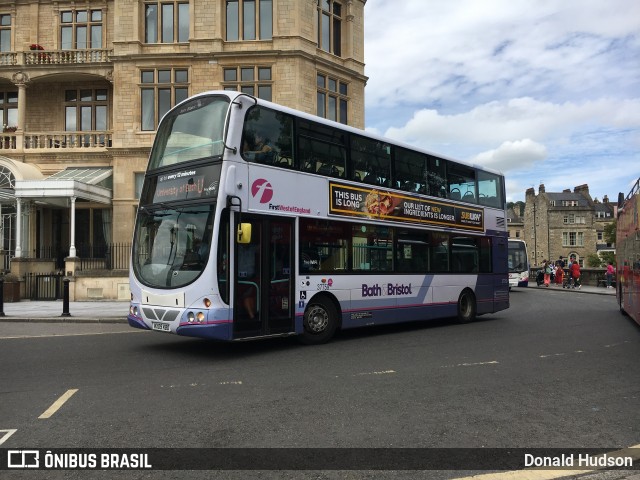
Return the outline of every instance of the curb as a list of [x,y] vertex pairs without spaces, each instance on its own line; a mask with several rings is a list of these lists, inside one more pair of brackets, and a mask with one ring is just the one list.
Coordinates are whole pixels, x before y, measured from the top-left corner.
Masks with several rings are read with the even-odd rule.
[[[611,296],[615,297],[615,290],[609,292],[605,287],[602,292],[598,291],[590,290],[575,289],[557,288],[547,288],[539,286],[534,287],[530,287],[536,290],[554,291],[559,292],[559,291],[566,292],[586,294],[591,294],[607,296]],[[599,288],[597,287],[591,287],[594,288]]]
[[77,323],[110,323],[108,324],[123,323],[128,324],[127,318],[117,317],[91,318],[67,316],[64,317],[60,316],[58,317],[28,317],[24,318],[20,317],[0,317],[0,323]]

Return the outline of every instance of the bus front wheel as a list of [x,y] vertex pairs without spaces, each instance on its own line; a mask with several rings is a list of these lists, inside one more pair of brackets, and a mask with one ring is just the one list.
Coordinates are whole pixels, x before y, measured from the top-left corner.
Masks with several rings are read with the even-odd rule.
[[319,344],[327,342],[334,334],[338,325],[338,315],[335,306],[328,298],[320,297],[311,301],[305,311],[303,319],[303,332],[299,337],[301,343],[308,344]]
[[457,311],[457,318],[460,323],[467,323],[471,322],[475,319],[476,315],[476,301],[475,296],[471,290],[467,289],[462,292],[458,300]]

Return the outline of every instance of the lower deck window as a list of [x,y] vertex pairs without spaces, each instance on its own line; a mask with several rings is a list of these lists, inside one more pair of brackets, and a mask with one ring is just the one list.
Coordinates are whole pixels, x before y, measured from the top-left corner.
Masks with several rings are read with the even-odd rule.
[[300,273],[380,272],[401,273],[492,273],[491,238],[485,237],[436,232],[400,227],[389,227],[359,223],[341,222],[323,220],[300,219]]

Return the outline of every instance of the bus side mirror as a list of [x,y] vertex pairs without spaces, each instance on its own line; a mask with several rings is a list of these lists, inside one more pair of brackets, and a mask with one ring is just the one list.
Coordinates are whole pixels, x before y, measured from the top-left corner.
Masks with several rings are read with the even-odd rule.
[[252,223],[242,223],[238,225],[237,238],[237,243],[242,244],[249,244],[251,241],[252,227]]

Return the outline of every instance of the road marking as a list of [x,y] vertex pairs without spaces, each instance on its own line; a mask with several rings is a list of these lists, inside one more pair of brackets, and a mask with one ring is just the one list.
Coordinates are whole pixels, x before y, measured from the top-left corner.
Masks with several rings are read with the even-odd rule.
[[611,344],[604,345],[604,348],[609,348],[616,347],[624,345],[631,342],[627,341],[623,341],[623,342]]
[[72,333],[52,334],[36,335],[38,334],[30,335],[24,335],[10,336],[0,337],[0,340],[9,339],[41,338],[52,338],[56,337],[77,336],[105,335],[114,334],[144,333],[144,330],[135,331],[137,330],[125,331],[105,332],[83,333]]
[[374,375],[379,375],[392,374],[397,372],[393,370],[387,370],[385,371],[380,371],[366,372],[355,374],[354,376]]
[[66,392],[47,409],[38,419],[45,419],[49,418],[58,411],[67,400],[79,390],[77,389],[71,389]]
[[[606,470],[606,466],[601,468],[594,468],[577,470],[559,470],[533,469],[510,471],[496,473],[482,474],[464,477],[460,477],[454,480],[551,480],[563,478],[571,476],[580,475]],[[635,461],[640,458],[640,444],[627,448],[602,454],[608,457],[630,457]]]
[[18,430],[16,429],[8,429],[4,430],[0,430],[0,434],[4,432],[4,434],[1,438],[0,436],[0,445],[1,445],[11,436]]
[[467,367],[468,366],[473,366],[492,365],[499,364],[499,362],[494,360],[494,361],[481,362],[469,363],[462,363],[454,365],[444,365],[439,368]]

